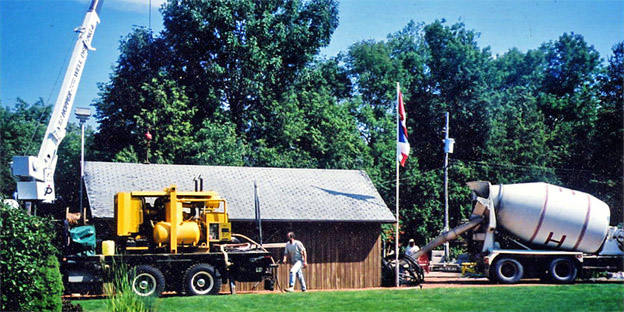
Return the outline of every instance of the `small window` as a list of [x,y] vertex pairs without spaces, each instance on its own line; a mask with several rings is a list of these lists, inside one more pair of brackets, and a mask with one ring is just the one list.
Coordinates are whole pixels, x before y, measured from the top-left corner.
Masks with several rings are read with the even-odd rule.
[[217,223],[211,223],[209,226],[209,239],[212,240],[219,240],[220,235],[219,234],[219,224]]

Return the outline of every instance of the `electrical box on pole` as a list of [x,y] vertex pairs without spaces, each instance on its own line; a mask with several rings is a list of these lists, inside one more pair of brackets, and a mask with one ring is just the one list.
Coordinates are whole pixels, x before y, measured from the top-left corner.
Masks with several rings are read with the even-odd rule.
[[449,154],[453,153],[455,140],[452,138],[445,138],[444,143],[444,149],[445,153]]

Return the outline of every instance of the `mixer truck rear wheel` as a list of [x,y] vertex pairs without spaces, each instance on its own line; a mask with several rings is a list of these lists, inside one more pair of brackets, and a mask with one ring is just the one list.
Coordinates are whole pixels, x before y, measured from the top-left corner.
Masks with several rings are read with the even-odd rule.
[[509,284],[518,282],[523,276],[524,272],[523,267],[521,263],[515,259],[511,258],[502,258],[496,262],[495,267],[495,273],[496,279],[500,282]]
[[147,265],[140,265],[135,267],[131,275],[131,279],[132,287],[133,292],[140,296],[146,297],[147,296],[160,296],[165,288],[165,278],[161,271],[154,267]]
[[578,270],[576,265],[574,264],[570,258],[560,257],[561,258],[556,258],[550,263],[549,268],[549,276],[554,282],[563,283],[572,283],[576,279]]
[[190,267],[186,272],[184,278],[184,284],[186,293],[190,295],[214,295],[218,294],[221,288],[221,278],[217,276],[216,271],[211,265],[205,264],[197,264]]

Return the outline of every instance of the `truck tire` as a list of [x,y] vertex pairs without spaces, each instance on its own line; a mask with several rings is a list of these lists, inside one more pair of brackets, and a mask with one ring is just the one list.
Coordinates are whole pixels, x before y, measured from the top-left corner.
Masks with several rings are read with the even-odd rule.
[[165,288],[165,279],[163,273],[158,269],[154,267],[147,265],[140,265],[135,267],[130,279],[133,292],[140,296],[160,296]]
[[515,259],[511,258],[502,258],[496,262],[495,267],[495,275],[497,280],[501,283],[510,284],[518,282],[523,276],[524,272],[523,267],[521,263]]
[[206,264],[197,264],[190,267],[186,272],[184,276],[184,289],[187,295],[214,295],[218,294],[221,288],[222,281],[213,266]]
[[577,267],[570,258],[564,257],[560,257],[554,259],[549,266],[549,275],[550,279],[554,282],[561,283],[572,283],[576,279],[578,271]]

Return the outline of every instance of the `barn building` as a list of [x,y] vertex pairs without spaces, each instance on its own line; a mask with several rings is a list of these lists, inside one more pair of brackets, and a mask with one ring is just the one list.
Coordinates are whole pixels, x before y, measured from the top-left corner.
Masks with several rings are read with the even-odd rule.
[[[244,167],[115,163],[107,162],[85,162],[85,183],[90,209],[90,217],[110,224],[113,230],[114,195],[118,192],[141,191],[158,191],[175,184],[179,190],[194,191],[197,178],[203,179],[203,189],[216,191],[228,201],[228,210],[233,231],[255,239],[258,235],[255,220],[254,195],[254,181],[258,188],[264,243],[285,243],[287,232],[294,231],[307,248],[309,266],[304,271],[308,289],[339,289],[377,287],[381,285],[381,224],[395,222],[394,216],[364,171],[353,170],[304,169]],[[287,288],[287,266],[280,264],[278,287]],[[253,290],[253,282],[237,285],[238,290]],[[280,247],[271,250],[276,260],[281,258],[284,252]]]

